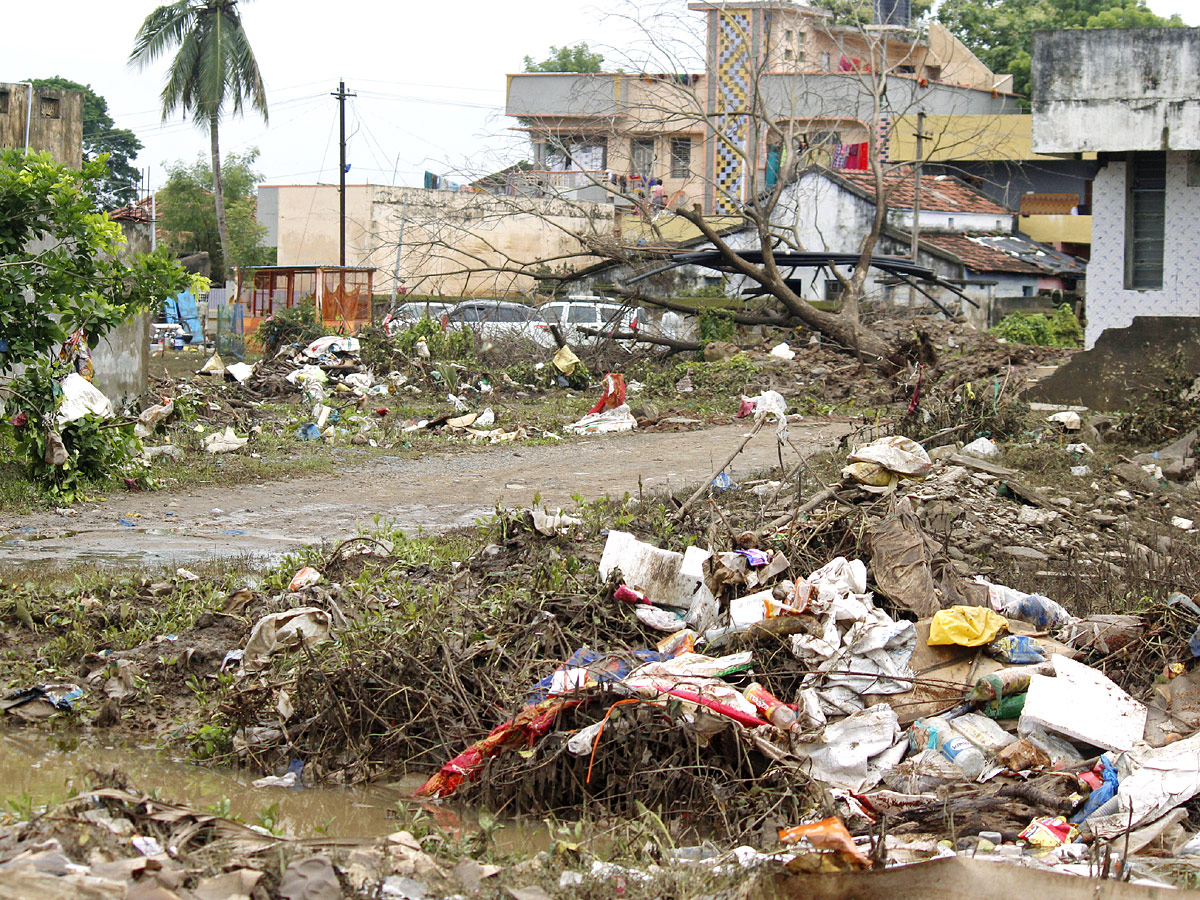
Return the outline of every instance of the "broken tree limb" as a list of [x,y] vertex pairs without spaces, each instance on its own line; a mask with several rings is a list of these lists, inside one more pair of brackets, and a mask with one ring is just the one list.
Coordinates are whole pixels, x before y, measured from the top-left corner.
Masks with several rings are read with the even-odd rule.
[[722,473],[742,451],[752,438],[759,433],[765,423],[765,419],[756,422],[751,432],[747,434],[738,446],[728,457],[713,473],[707,481],[703,483],[696,490],[682,505],[673,516],[677,520],[681,519],[690,507],[703,495],[705,491],[711,488],[712,481]]
[[760,539],[771,532],[787,525],[804,513],[811,511],[834,497],[838,491],[854,485],[853,479],[845,478],[817,493],[794,511],[784,514],[757,531],[756,534]]
[[603,332],[599,329],[586,326],[579,326],[579,332],[586,335],[606,337],[615,340],[624,340],[633,342],[650,344],[669,348],[672,354],[676,353],[701,350],[703,346],[702,342],[670,338],[665,336],[629,331]]

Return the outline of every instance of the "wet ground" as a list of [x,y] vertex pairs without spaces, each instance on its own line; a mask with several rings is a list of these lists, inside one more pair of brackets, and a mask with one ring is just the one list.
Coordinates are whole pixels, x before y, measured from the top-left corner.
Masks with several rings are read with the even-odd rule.
[[[67,516],[52,511],[23,516],[0,514],[0,566],[33,562],[54,565],[94,561],[100,564],[174,566],[220,557],[272,557],[308,544],[339,541],[379,518],[406,530],[451,528],[472,523],[498,506],[529,506],[538,497],[542,506],[568,506],[576,495],[589,499],[683,488],[703,481],[736,447],[752,425],[748,422],[688,432],[640,432],[575,439],[554,445],[514,446],[477,452],[431,455],[418,459],[384,458],[340,473],[259,484],[113,496],[99,502],[77,505]],[[729,468],[734,480],[773,468],[778,478],[779,456],[773,430],[764,428]],[[804,454],[829,448],[852,429],[847,424],[814,419],[791,426],[791,443]],[[785,447],[784,462],[795,466],[796,453]]]
[[[193,808],[235,817],[251,825],[266,825],[274,831],[298,838],[372,838],[392,834],[424,807],[411,796],[426,778],[418,775],[395,782],[345,787],[325,786],[285,788],[252,786],[254,775],[203,767],[176,760],[152,746],[115,745],[93,735],[45,734],[31,730],[0,733],[0,805],[18,814],[29,805],[37,807],[62,801],[115,772],[116,777],[147,791],[157,786],[163,797]],[[492,832],[498,846],[513,851],[534,852],[550,843],[543,826],[511,822]],[[443,807],[430,812],[444,827],[471,829],[476,825],[469,811]]]

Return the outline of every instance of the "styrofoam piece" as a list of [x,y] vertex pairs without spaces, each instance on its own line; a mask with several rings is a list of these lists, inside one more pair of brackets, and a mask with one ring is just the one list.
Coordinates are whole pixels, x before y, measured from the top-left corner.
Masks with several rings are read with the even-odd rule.
[[1055,677],[1033,674],[1018,730],[1025,733],[1038,727],[1083,743],[1109,750],[1128,751],[1143,737],[1147,715],[1146,708],[1097,670],[1061,655],[1053,655],[1052,662],[1056,673]]
[[644,594],[651,603],[690,610],[698,600],[709,602],[713,597],[701,578],[694,574],[700,568],[699,557],[694,555],[689,561],[688,574],[684,573],[684,555],[677,552],[658,548],[639,540],[629,533],[610,530],[599,566],[599,578],[606,581],[613,569],[619,569],[627,586]]

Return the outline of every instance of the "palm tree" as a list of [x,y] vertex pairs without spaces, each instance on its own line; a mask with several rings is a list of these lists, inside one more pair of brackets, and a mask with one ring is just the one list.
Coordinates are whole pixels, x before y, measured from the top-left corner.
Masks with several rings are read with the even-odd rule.
[[177,110],[191,117],[200,128],[207,127],[210,137],[214,201],[221,251],[221,270],[223,275],[231,259],[223,193],[219,146],[219,121],[228,108],[240,115],[246,102],[267,121],[268,116],[265,88],[237,7],[237,0],[177,0],[158,7],[146,17],[137,34],[128,62],[142,70],[171,50],[176,50],[161,95],[164,121]]

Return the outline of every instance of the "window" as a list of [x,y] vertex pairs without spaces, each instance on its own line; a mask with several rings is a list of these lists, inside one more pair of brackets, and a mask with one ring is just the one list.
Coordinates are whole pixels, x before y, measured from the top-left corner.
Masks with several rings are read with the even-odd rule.
[[60,102],[58,98],[44,97],[40,97],[40,113],[43,118],[54,118],[56,119],[60,117]]
[[555,137],[535,145],[535,158],[541,169],[551,171],[564,171],[577,170],[598,171],[607,167],[607,142],[605,138],[582,137]]
[[807,133],[806,137],[808,146],[812,147],[819,146],[830,146],[837,145],[841,143],[840,133],[835,131],[815,131]]
[[827,301],[837,301],[841,296],[843,289],[842,283],[836,279],[825,279],[824,299]]
[[942,75],[942,66],[929,66],[927,65],[925,69],[927,79],[931,81],[937,81],[941,79]]
[[793,42],[795,38],[794,31],[788,28],[785,32],[785,42],[789,44]]
[[[1186,185],[1189,187],[1200,187],[1200,151],[1192,150],[1187,152]],[[1079,214],[1085,214],[1081,209]],[[0,112],[4,111],[0,108]]]
[[599,317],[596,308],[577,304],[571,306],[569,310],[568,321],[573,324],[597,324]]
[[5,90],[0,92],[0,114],[6,114],[9,112],[10,92]]
[[639,175],[646,179],[652,177],[655,159],[654,138],[636,138],[631,140],[631,158],[633,165],[633,174]]
[[786,47],[784,50],[784,60],[790,61],[794,59],[795,54],[794,50],[790,47]]
[[672,138],[670,142],[671,164],[671,176],[675,178],[686,178],[691,176],[691,146],[692,142],[690,138],[684,137],[682,138]]
[[1125,288],[1131,290],[1161,290],[1163,285],[1163,266],[1165,223],[1165,186],[1166,168],[1164,152],[1138,152],[1130,154],[1126,168]]
[[822,69],[827,72],[831,70],[831,54],[827,52],[822,54]]

